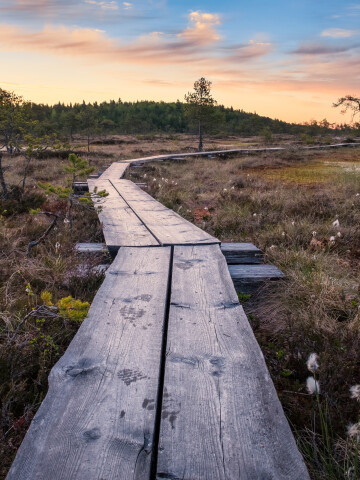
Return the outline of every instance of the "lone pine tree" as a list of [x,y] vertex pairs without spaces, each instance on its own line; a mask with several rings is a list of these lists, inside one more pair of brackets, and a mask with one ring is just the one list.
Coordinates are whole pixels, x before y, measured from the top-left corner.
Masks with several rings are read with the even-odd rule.
[[203,127],[209,125],[214,119],[214,107],[217,103],[210,93],[212,82],[207,80],[203,77],[202,77],[194,83],[194,92],[189,92],[185,95],[186,107],[186,113],[192,122],[197,124],[198,130],[198,137],[199,141],[198,148],[199,152],[203,150]]

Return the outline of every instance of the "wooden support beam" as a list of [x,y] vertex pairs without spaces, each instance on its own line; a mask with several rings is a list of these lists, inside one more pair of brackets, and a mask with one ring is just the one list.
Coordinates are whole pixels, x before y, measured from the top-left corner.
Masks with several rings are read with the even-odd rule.
[[229,265],[229,271],[236,290],[242,293],[249,294],[253,293],[261,286],[268,281],[278,280],[284,278],[284,274],[276,266],[270,265]]
[[88,184],[87,182],[74,182],[72,185],[73,191],[74,189],[75,194],[78,193],[88,192],[89,191]]
[[152,447],[157,407],[162,336],[165,319],[170,260],[170,247],[157,248],[123,248],[108,271],[104,282],[97,294],[86,319],[65,354],[52,369],[49,379],[49,391],[29,429],[8,475],[7,480],[130,480],[149,479],[153,452]]
[[75,246],[75,250],[81,253],[93,253],[97,254],[99,253],[103,254],[104,253],[108,253],[108,249],[105,243],[77,243]]
[[263,262],[264,256],[262,252],[255,245],[251,243],[221,243],[221,250],[225,257],[228,264],[260,264]]
[[308,474],[281,406],[261,352],[235,292],[225,260],[218,246],[174,247],[172,285],[167,342],[166,362],[157,471],[157,479],[208,480],[309,480]]

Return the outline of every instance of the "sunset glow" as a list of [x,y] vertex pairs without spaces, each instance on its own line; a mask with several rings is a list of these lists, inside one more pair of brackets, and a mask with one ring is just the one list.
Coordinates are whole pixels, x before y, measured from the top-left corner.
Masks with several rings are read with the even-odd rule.
[[147,100],[182,101],[186,92],[191,90],[194,81],[202,75],[213,82],[213,94],[218,103],[288,121],[300,122],[326,118],[332,122],[349,122],[351,118],[332,108],[332,102],[346,94],[360,95],[360,5],[346,0],[342,2],[331,0],[276,1],[260,0],[254,2],[206,1],[137,0],[126,2],[111,0],[0,0],[0,53],[1,63],[0,88],[12,90],[35,102],[42,103],[101,101],[120,98],[124,101]]

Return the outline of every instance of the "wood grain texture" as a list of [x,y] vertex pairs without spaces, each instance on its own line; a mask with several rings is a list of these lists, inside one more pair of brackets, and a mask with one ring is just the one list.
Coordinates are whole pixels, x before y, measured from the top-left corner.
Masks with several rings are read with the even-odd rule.
[[149,480],[152,445],[158,389],[159,366],[168,279],[170,247],[159,248],[122,248],[106,275],[104,282],[97,294],[86,319],[64,355],[54,367],[49,378],[49,391],[33,421],[6,480]]
[[261,352],[242,308],[238,302],[225,260],[218,246],[174,247],[174,254],[171,302],[170,308],[163,404],[158,460],[157,479],[211,480],[308,480],[309,476],[282,409]]
[[251,243],[221,243],[221,250],[226,259],[228,264],[260,264],[263,262],[264,256],[262,252],[255,245]]
[[88,180],[89,190],[92,194],[97,187],[97,191],[106,190],[109,195],[103,198],[93,198],[94,208],[101,207],[98,215],[103,227],[103,231],[106,243],[110,251],[113,249],[118,250],[119,247],[126,246],[157,246],[159,243],[127,204],[108,180],[100,178],[98,181]]
[[186,220],[176,213],[155,200],[155,199],[128,180],[120,180],[116,181],[111,181],[113,185],[126,202],[142,221],[162,245],[203,244],[207,244],[220,243],[219,240],[213,237]]

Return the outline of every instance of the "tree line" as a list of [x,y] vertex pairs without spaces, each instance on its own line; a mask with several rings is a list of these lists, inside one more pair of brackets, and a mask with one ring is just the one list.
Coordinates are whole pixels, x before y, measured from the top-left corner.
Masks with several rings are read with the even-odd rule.
[[[164,102],[146,101],[124,102],[120,99],[99,103],[64,104],[60,103],[55,105],[31,104],[32,117],[37,120],[42,134],[57,133],[71,140],[75,134],[97,134],[101,135],[120,134],[177,133],[197,133],[197,126],[193,124],[186,111],[186,103],[180,102]],[[246,136],[259,135],[264,128],[269,128],[273,134],[296,134],[303,133],[314,135],[328,132],[334,127],[325,119],[319,122],[314,120],[308,123],[302,124],[288,123],[284,121],[246,112],[240,109],[228,108],[218,104],[214,109],[214,118],[207,130],[209,133],[221,135],[241,135]],[[345,124],[337,125],[338,130],[350,132],[354,130],[353,126]],[[360,123],[356,127],[360,129]]]
[[[147,101],[125,102],[121,100],[98,103],[77,103],[67,105],[60,103],[51,106],[27,101],[15,93],[0,89],[0,185],[2,189],[2,198],[7,198],[7,189],[2,166],[2,153],[4,149],[10,154],[21,153],[26,160],[21,188],[23,194],[30,162],[47,149],[61,148],[61,143],[73,140],[75,135],[86,135],[89,152],[92,139],[100,136],[104,139],[107,135],[122,134],[185,133],[197,133],[199,137],[199,150],[202,150],[203,143],[202,139],[204,127],[207,134],[251,136],[260,134],[270,142],[272,134],[301,134],[307,142],[317,136],[332,133],[336,130],[347,134],[360,133],[360,123],[336,125],[330,124],[326,119],[303,124],[288,123],[283,121],[219,105],[211,95],[211,82],[202,77],[194,83],[194,90],[185,95],[185,102],[163,102]],[[359,114],[359,98],[348,95],[339,99],[333,106],[341,106],[344,112],[350,109],[353,115],[352,120]]]
[[[104,136],[116,134],[182,133],[198,133],[198,126],[188,113],[187,104],[179,101],[173,102],[140,101],[132,102],[124,102],[120,99],[103,102],[66,104],[60,103],[53,105],[39,104],[25,101],[20,97],[10,92],[0,89],[0,142],[6,142],[6,137],[10,132],[12,136],[12,148],[16,148],[16,142],[21,140],[22,122],[26,123],[27,132],[30,126],[32,131],[38,137],[50,136],[56,134],[60,139],[72,141],[75,135],[81,134],[86,136],[89,143],[94,136]],[[249,136],[262,134],[266,130],[274,134],[305,134],[314,136],[331,132],[335,126],[331,124],[325,119],[319,122],[313,121],[303,124],[290,123],[237,109],[216,105],[213,109],[211,121],[207,127],[205,132],[216,135],[236,135]],[[338,130],[349,134],[360,129],[360,124],[351,125],[344,124],[336,126]],[[4,96],[12,106],[1,113],[1,100]]]

